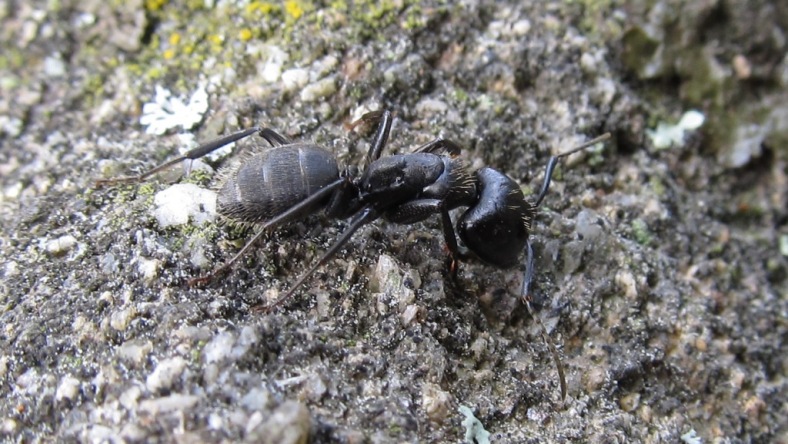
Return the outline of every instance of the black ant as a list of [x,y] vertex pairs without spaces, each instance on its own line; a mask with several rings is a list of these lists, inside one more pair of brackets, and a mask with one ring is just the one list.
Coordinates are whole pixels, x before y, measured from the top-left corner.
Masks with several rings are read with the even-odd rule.
[[[566,395],[565,375],[557,351],[531,306],[530,287],[533,279],[534,257],[529,235],[536,212],[549,188],[553,171],[560,159],[609,138],[608,133],[549,159],[541,188],[534,203],[526,200],[518,184],[500,171],[487,167],[472,173],[458,157],[461,148],[452,141],[437,138],[421,146],[411,153],[380,157],[389,137],[393,117],[390,111],[369,112],[350,125],[351,129],[366,121],[378,121],[378,127],[366,157],[366,168],[360,173],[358,167],[350,165],[340,169],[334,155],[323,148],[309,142],[295,142],[269,128],[253,127],[208,142],[175,159],[166,162],[139,175],[96,180],[96,185],[139,182],[181,161],[197,159],[217,149],[254,134],[260,134],[273,148],[255,154],[229,171],[217,197],[217,212],[231,220],[262,225],[260,230],[235,256],[206,275],[191,279],[189,285],[204,284],[226,271],[245,254],[268,228],[299,219],[323,209],[328,217],[351,219],[348,227],[318,261],[299,277],[287,292],[262,310],[269,311],[282,304],[322,265],[344,246],[360,227],[381,218],[400,224],[414,224],[436,214],[441,216],[442,228],[453,270],[457,259],[472,255],[491,265],[501,268],[510,268],[519,264],[521,255],[525,253],[525,271],[520,296],[531,316],[538,322],[558,368],[563,400]],[[460,207],[467,208],[454,227],[449,212]],[[457,233],[465,246],[462,250],[457,240]]]

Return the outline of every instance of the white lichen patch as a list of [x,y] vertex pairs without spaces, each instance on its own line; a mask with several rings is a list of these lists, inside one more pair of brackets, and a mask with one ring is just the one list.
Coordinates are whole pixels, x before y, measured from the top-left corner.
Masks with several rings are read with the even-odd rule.
[[656,149],[664,149],[683,144],[686,133],[697,129],[701,127],[705,120],[705,116],[700,112],[695,110],[691,110],[684,113],[678,123],[674,125],[668,124],[663,122],[658,124],[656,130],[645,130],[648,136]]
[[179,98],[173,97],[171,91],[157,85],[154,101],[144,104],[140,121],[142,125],[147,127],[145,133],[155,135],[162,135],[172,129],[180,127],[184,130],[189,130],[202,121],[204,115],[208,109],[208,96],[206,85],[201,84],[188,100],[187,102]]
[[267,83],[273,83],[278,81],[282,73],[283,67],[289,58],[288,54],[277,46],[272,46],[267,48],[268,56],[260,71],[260,74],[263,81]]
[[698,436],[696,431],[693,429],[688,432],[680,436],[682,442],[686,444],[702,444],[702,439]]
[[466,417],[462,422],[463,427],[465,427],[465,436],[464,438],[465,442],[472,444],[476,443],[479,444],[490,444],[490,433],[484,429],[484,427],[480,420],[475,417],[472,410],[468,407],[460,404],[459,411]]
[[176,184],[157,193],[154,198],[154,216],[162,228],[177,225],[182,225],[188,223],[191,217],[197,225],[214,220],[216,215],[216,193],[210,190],[203,189],[193,184]]

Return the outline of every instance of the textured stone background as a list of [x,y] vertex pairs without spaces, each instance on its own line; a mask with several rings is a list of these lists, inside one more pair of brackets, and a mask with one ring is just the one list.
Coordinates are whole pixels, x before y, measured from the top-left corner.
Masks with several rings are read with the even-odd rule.
[[[786,169],[788,133],[788,7],[785,2],[742,1],[564,2],[548,3],[467,1],[453,7],[441,2],[221,2],[144,0],[113,7],[101,1],[7,2],[0,5],[0,186],[0,382],[0,433],[4,439],[27,442],[58,440],[325,442],[461,442],[466,433],[460,406],[467,406],[497,442],[787,442],[786,379],[788,208]],[[315,216],[271,234],[231,274],[205,289],[187,288],[184,282],[230,257],[251,233],[216,221],[163,226],[156,217],[156,195],[176,181],[210,188],[219,178],[208,168],[181,179],[169,172],[143,184],[94,189],[94,179],[141,170],[173,156],[193,138],[199,141],[258,123],[328,147],[344,162],[359,162],[371,134],[344,128],[360,112],[387,107],[398,116],[387,152],[404,152],[438,135],[458,141],[469,165],[501,168],[533,194],[549,155],[609,130],[614,138],[601,149],[577,156],[559,170],[534,228],[539,313],[561,351],[568,372],[569,396],[561,405],[555,368],[537,327],[517,301],[521,272],[463,263],[456,280],[448,276],[438,220],[412,226],[368,225],[282,309],[268,316],[251,312],[249,306],[273,299],[329,246],[347,223]],[[153,102],[158,87],[185,101],[207,91],[208,111],[187,123],[191,111],[177,114],[182,125],[158,136],[140,122],[144,105]],[[675,123],[691,108],[704,113],[704,125],[660,149],[649,131]],[[237,150],[263,149],[259,140],[247,140]]]

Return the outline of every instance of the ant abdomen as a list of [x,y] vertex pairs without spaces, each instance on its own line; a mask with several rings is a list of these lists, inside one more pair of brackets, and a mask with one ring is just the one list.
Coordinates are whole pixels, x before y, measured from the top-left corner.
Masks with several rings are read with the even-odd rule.
[[[217,195],[217,212],[230,219],[243,222],[255,223],[268,220],[280,214],[313,195],[319,190],[335,181],[339,175],[339,170],[335,156],[326,150],[313,144],[296,143],[274,147],[252,155],[237,165],[231,167],[222,175],[226,178]],[[325,206],[327,198],[308,206],[292,216],[291,221],[307,215]]]

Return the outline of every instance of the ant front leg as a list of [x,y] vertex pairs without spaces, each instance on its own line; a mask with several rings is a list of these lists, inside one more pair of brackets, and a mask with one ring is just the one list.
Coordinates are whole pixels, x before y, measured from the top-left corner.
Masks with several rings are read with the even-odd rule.
[[378,127],[367,154],[366,159],[367,164],[380,158],[380,156],[388,140],[393,120],[393,114],[388,110],[379,110],[366,113],[357,120],[348,125],[348,129],[352,130],[363,123],[368,122],[378,122]]
[[218,138],[203,144],[179,157],[165,162],[149,170],[134,176],[126,176],[103,179],[97,179],[95,182],[96,187],[125,183],[138,183],[143,181],[149,177],[185,160],[196,160],[218,149],[256,133],[268,141],[274,147],[288,144],[293,142],[269,128],[253,127],[224,136]]

